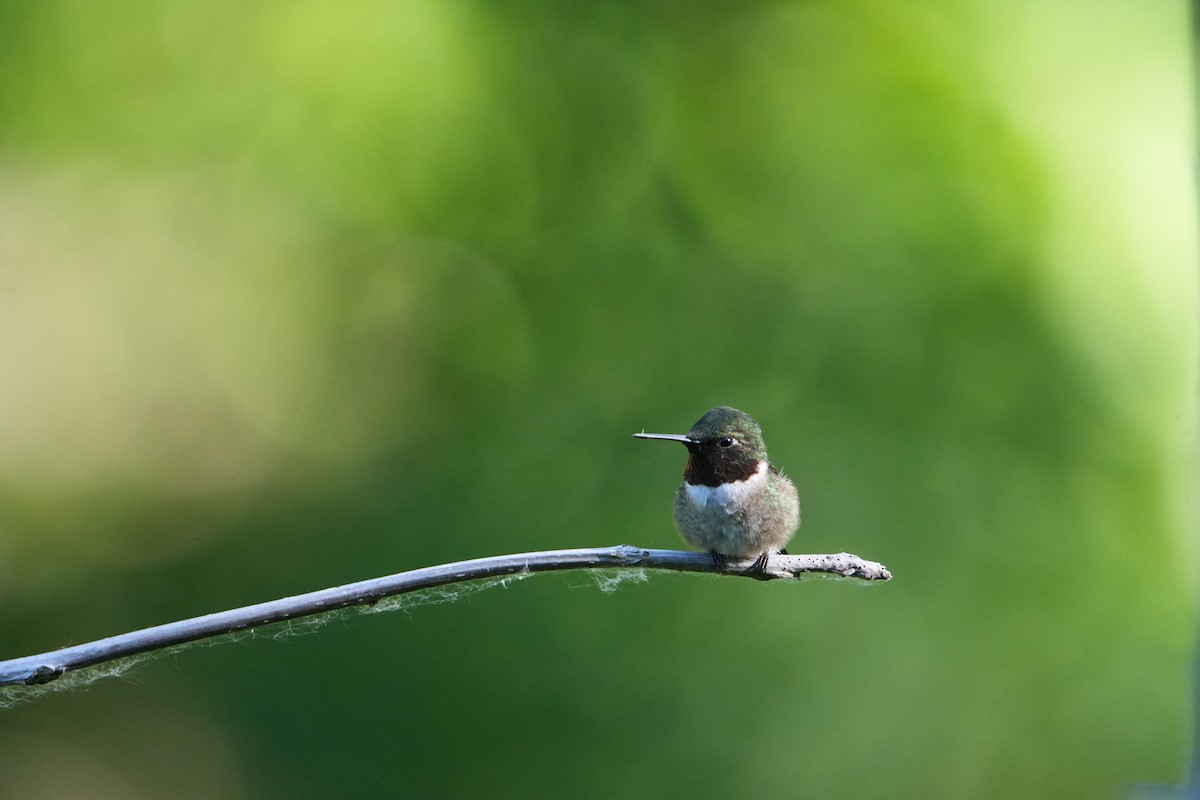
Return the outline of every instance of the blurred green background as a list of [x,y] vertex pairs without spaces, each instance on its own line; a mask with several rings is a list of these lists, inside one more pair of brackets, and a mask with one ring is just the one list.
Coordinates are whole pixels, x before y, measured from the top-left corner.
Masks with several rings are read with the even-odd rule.
[[585,574],[547,576],[407,613],[345,617],[310,635],[193,649],[88,687],[0,711],[0,796],[16,798],[633,797],[1116,798],[1134,784],[1186,781],[1197,590],[1197,277],[1188,12],[1183,2],[928,2],[576,3],[438,0],[264,3],[46,2],[0,4],[0,658],[21,656],[157,623],[441,562],[526,550],[604,545],[681,546],[670,521],[684,450],[630,439],[640,429],[682,432],[713,404],[740,406],[762,422],[772,457],[800,486],[805,520],[792,552],[851,552],[887,563],[897,578],[884,586],[813,580],[790,585],[667,574],[605,594]]

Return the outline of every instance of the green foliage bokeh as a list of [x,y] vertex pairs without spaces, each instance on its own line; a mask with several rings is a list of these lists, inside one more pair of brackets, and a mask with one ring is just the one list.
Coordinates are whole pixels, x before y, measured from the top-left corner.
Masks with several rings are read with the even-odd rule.
[[881,587],[817,581],[786,585],[660,575],[604,594],[585,576],[548,576],[404,614],[347,618],[310,635],[191,650],[117,679],[0,712],[0,796],[115,797],[539,796],[1114,797],[1133,784],[1185,781],[1195,609],[1197,309],[1185,5],[1125,4],[1017,3],[997,12],[969,2],[565,5],[545,2],[91,3],[64,1],[0,6],[0,641],[8,658],[175,619],[420,566],[504,552],[611,544],[677,547],[669,509],[685,453],[628,437],[641,429],[681,432],[714,404],[740,406],[762,422],[772,457],[799,484],[805,519],[792,551],[850,551],[888,564],[897,579]]

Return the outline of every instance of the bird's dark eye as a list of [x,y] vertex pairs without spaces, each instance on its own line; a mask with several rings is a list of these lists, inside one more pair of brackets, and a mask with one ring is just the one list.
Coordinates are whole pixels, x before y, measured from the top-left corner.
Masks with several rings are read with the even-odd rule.
[[735,440],[731,437],[726,436],[719,439],[718,443],[720,447],[725,448],[729,448],[734,444]]

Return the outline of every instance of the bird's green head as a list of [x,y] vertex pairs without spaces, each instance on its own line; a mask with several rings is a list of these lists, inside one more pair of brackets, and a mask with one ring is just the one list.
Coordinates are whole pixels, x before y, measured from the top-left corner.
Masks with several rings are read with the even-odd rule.
[[695,485],[717,486],[728,482],[746,480],[759,469],[760,462],[766,462],[768,458],[760,427],[754,419],[742,411],[726,406],[718,406],[705,413],[692,427],[686,435],[654,434],[634,434],[638,438],[661,439],[682,442],[689,450],[689,460],[683,476],[686,482]]

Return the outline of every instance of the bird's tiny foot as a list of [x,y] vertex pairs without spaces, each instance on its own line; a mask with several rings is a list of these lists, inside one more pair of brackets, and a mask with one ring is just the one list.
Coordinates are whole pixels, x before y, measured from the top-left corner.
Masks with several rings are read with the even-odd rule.
[[710,550],[709,554],[716,571],[721,572],[725,571],[727,562],[725,556],[715,550]]
[[751,575],[765,575],[770,555],[769,551],[761,552],[750,567],[746,570],[746,574]]

